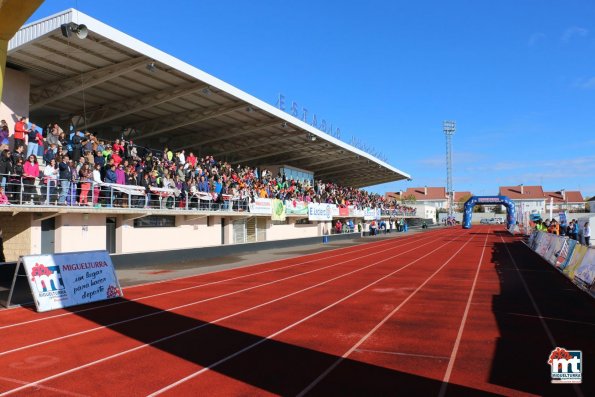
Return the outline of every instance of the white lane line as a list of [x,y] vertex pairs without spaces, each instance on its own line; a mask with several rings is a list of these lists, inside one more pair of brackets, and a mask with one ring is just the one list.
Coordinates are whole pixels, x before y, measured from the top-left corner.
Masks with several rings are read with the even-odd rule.
[[[299,266],[310,263],[335,257],[363,251],[381,246],[385,246],[396,242],[400,242],[404,240],[395,241],[392,239],[388,242],[375,242],[367,245],[363,248],[321,258],[317,258],[307,261],[281,267],[220,280],[198,285],[150,295],[133,299],[125,300],[74,311],[26,321],[2,326],[0,326],[0,330],[39,322],[90,311],[96,310],[127,303],[139,301],[156,297],[190,290],[223,283],[240,279],[252,276],[286,269]],[[188,276],[175,279],[159,281],[154,283],[161,283],[174,281],[178,281],[184,279],[205,276],[205,274]],[[427,236],[412,241],[409,238],[406,243],[395,245],[395,248],[405,246],[416,241],[422,241],[433,236]],[[276,261],[270,261],[248,266],[263,265],[278,262]],[[315,255],[321,253],[304,254],[304,257]],[[345,247],[331,250],[324,252],[334,251],[340,249],[345,249]],[[281,260],[295,259],[296,257]],[[214,274],[215,272],[207,274]]]
[[228,356],[221,359],[216,362],[177,381],[165,387],[150,394],[149,397],[153,397],[161,394],[216,367],[267,341],[272,339],[285,332],[328,310],[367,289],[392,276],[402,270],[416,263],[452,242],[453,241],[449,241],[434,249],[404,266],[386,275],[348,295],[298,321],[297,321],[274,333],[262,338],[258,341]]
[[[3,392],[0,397],[12,394],[37,385],[78,371],[139,350],[177,337],[200,329],[260,308],[312,289],[329,283],[336,280],[361,271],[376,265],[395,258],[408,252],[413,251],[419,247],[392,256],[355,270],[303,289],[243,310],[220,318],[209,323],[204,324],[173,334],[158,339],[118,353],[87,363],[33,382],[23,386]],[[404,266],[393,273],[410,266],[416,261]],[[451,242],[449,241],[432,251],[433,252]],[[421,246],[422,247],[435,241],[431,241]],[[352,260],[358,260],[361,258],[355,258]]]
[[[62,396],[84,397],[88,397],[88,395],[71,392],[61,389],[54,388],[41,385],[37,385],[37,388],[41,390],[45,390],[57,393]],[[0,376],[0,380],[4,380],[5,381],[22,385],[26,385],[28,382],[12,378],[4,377]]]
[[491,229],[488,229],[477,268],[468,299],[455,342],[446,371],[444,376],[439,394],[439,397],[444,397],[456,358],[466,323],[472,300],[476,286],[487,245],[488,236],[490,235]]
[[368,353],[379,354],[392,355],[412,357],[428,358],[433,359],[442,360],[446,360],[450,357],[443,356],[439,356],[419,354],[400,352],[384,351],[380,350],[360,349],[358,348],[352,351],[355,353]]
[[[558,346],[553,335],[546,322],[544,317],[535,300],[523,276],[522,271],[518,267],[516,261],[509,250],[508,245],[504,240],[501,235],[500,238],[506,249],[508,255],[519,276],[522,283],[525,291],[527,294],[543,328],[552,346],[552,350]],[[583,395],[578,384],[573,384],[573,388],[577,396],[582,397]]]
[[[527,314],[522,313],[508,312],[496,311],[493,313],[499,313],[507,315],[518,316],[522,317],[537,318],[547,320],[565,322],[571,323],[591,326],[595,326],[595,323],[561,318],[544,316]],[[576,287],[572,289],[576,292]]]
[[[134,317],[104,325],[50,339],[45,340],[16,348],[0,352],[0,357],[13,353],[74,337],[101,330],[123,324],[173,311],[211,301],[217,300],[223,298],[270,285],[312,273],[331,268],[366,257],[374,255],[378,253],[392,250],[397,248],[401,248],[405,245],[410,245],[410,243],[394,247],[390,247],[386,249],[370,253],[365,255],[311,270],[306,272],[300,273],[294,275],[249,287],[231,292],[173,307],[156,311],[152,313]],[[434,243],[431,239],[429,242],[400,253],[393,257],[396,257],[415,250],[426,245]],[[417,243],[427,239],[421,239],[410,242]]]
[[357,349],[371,336],[392,317],[411,299],[430,281],[448,264],[454,259],[473,238],[473,236],[464,244],[449,258],[433,273],[421,284],[404,300],[394,309],[389,313],[374,327],[346,352],[324,371],[312,382],[297,395],[300,397],[308,393],[342,362]]

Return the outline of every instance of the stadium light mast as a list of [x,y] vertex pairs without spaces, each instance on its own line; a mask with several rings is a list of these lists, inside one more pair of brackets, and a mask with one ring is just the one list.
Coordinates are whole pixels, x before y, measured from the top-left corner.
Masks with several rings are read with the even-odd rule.
[[443,121],[443,131],[445,135],[446,139],[446,159],[447,181],[447,193],[448,213],[450,217],[454,214],[454,194],[452,180],[452,136],[454,135],[456,128],[456,121]]

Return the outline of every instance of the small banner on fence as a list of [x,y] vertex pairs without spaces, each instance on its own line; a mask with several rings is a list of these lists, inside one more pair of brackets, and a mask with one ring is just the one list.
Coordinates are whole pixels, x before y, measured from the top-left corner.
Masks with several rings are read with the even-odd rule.
[[272,200],[267,198],[256,198],[253,202],[249,203],[249,209],[250,213],[258,214],[271,215],[272,213]]
[[285,221],[286,217],[286,213],[285,206],[281,200],[277,199],[273,199],[272,206],[272,211],[271,220],[276,221]]
[[300,201],[292,200],[286,202],[285,211],[286,211],[286,215],[308,215],[308,206],[306,202]]
[[335,205],[327,204],[310,203],[308,206],[308,216],[309,220],[326,221],[332,221],[332,208]]
[[110,257],[107,251],[83,252],[25,256],[21,257],[17,266],[23,264],[38,313],[81,304],[99,301],[118,297],[123,295]]

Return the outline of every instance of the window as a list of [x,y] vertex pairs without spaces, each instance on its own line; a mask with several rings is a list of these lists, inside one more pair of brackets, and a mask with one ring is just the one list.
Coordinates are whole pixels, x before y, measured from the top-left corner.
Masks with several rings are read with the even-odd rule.
[[152,216],[148,216],[140,218],[134,220],[134,228],[160,227],[175,227],[175,216],[158,216],[154,215]]
[[311,223],[308,218],[298,218],[297,220],[296,218],[295,224],[298,225],[311,224]]

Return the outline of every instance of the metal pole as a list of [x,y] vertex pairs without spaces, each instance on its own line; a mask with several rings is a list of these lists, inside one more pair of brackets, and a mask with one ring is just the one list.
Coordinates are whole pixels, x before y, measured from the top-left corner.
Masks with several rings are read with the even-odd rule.
[[454,195],[452,179],[452,135],[454,135],[456,128],[456,121],[443,121],[443,131],[445,135],[446,139],[446,160],[447,182],[447,187],[448,215],[453,217],[454,209]]

